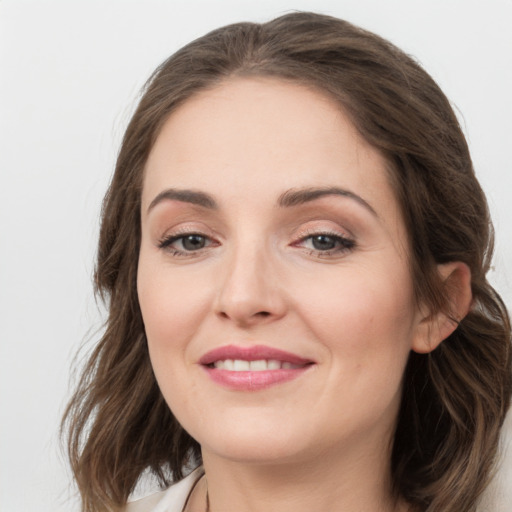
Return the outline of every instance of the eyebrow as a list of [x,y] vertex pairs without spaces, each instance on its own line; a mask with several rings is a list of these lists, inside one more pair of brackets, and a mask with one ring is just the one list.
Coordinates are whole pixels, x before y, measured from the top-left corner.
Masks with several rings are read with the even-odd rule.
[[377,213],[371,205],[360,196],[348,190],[336,187],[325,187],[321,188],[291,189],[285,192],[278,198],[278,207],[291,207],[304,204],[327,196],[339,196],[346,197],[355,201],[364,207],[375,216],[378,217]]
[[161,192],[153,199],[148,208],[147,212],[151,211],[156,205],[165,200],[175,200],[201,206],[208,209],[215,210],[219,208],[212,196],[203,192],[189,189],[178,189],[170,188]]
[[[277,206],[284,208],[293,207],[314,201],[323,197],[332,196],[339,196],[346,197],[355,201],[364,207],[375,216],[378,217],[378,215],[372,206],[360,196],[348,190],[336,187],[328,187],[318,188],[310,187],[312,188],[295,189],[291,189],[284,192],[278,199]],[[161,192],[153,199],[148,208],[147,212],[151,211],[156,205],[165,200],[175,200],[185,202],[203,207],[212,210],[218,210],[218,204],[212,196],[204,192],[190,189],[180,189],[170,188]]]

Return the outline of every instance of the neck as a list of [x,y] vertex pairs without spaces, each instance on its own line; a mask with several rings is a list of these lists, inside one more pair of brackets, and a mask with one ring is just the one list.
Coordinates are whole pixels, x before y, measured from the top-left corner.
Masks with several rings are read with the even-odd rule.
[[332,450],[328,453],[322,453],[311,459],[286,463],[265,464],[243,463],[222,458],[203,450],[203,456],[206,478],[199,483],[190,502],[187,512],[205,512],[207,494],[210,502],[210,512],[311,512],[358,512],[362,510],[369,512],[407,512],[406,504],[392,496],[389,466],[389,449],[375,450],[374,446],[364,452],[345,449],[343,455]]

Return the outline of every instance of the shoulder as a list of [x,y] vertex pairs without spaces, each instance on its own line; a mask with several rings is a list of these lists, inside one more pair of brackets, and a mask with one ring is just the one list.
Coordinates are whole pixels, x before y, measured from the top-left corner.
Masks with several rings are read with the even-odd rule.
[[195,484],[201,477],[204,473],[203,467],[199,467],[190,473],[187,477],[172,485],[164,491],[155,493],[139,500],[128,503],[122,512],[182,512],[189,495]]
[[169,491],[172,487],[166,491],[158,492],[150,495],[144,498],[128,503],[125,508],[123,512],[150,512],[154,510],[156,506]]

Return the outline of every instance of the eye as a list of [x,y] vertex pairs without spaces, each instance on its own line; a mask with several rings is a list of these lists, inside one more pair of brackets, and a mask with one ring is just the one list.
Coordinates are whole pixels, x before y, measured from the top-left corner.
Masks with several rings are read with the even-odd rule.
[[355,241],[339,234],[329,233],[314,233],[303,237],[296,243],[294,245],[308,249],[313,254],[320,256],[328,256],[338,254],[349,251],[355,247]]
[[192,234],[180,238],[179,240],[183,248],[188,251],[192,251],[204,248],[206,245],[206,239],[204,236],[196,234]]
[[310,237],[313,248],[320,251],[331,250],[336,248],[338,242],[335,237],[328,235],[324,234],[321,234]]
[[161,239],[158,245],[160,249],[164,249],[170,251],[172,255],[180,256],[181,255],[186,256],[191,255],[216,244],[213,240],[203,234],[197,233],[187,233],[185,234],[172,235]]

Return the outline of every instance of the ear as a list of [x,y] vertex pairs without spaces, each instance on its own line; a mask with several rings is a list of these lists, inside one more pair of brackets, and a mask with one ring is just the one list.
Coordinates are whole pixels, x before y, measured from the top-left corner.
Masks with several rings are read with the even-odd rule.
[[472,300],[471,283],[471,271],[465,263],[459,262],[451,262],[444,264],[438,265],[438,271],[443,282],[444,290],[447,295],[447,301],[449,312],[441,311],[432,313],[424,308],[419,307],[416,329],[411,349],[418,353],[428,353],[432,351],[457,328],[458,323],[464,318],[470,309]]

